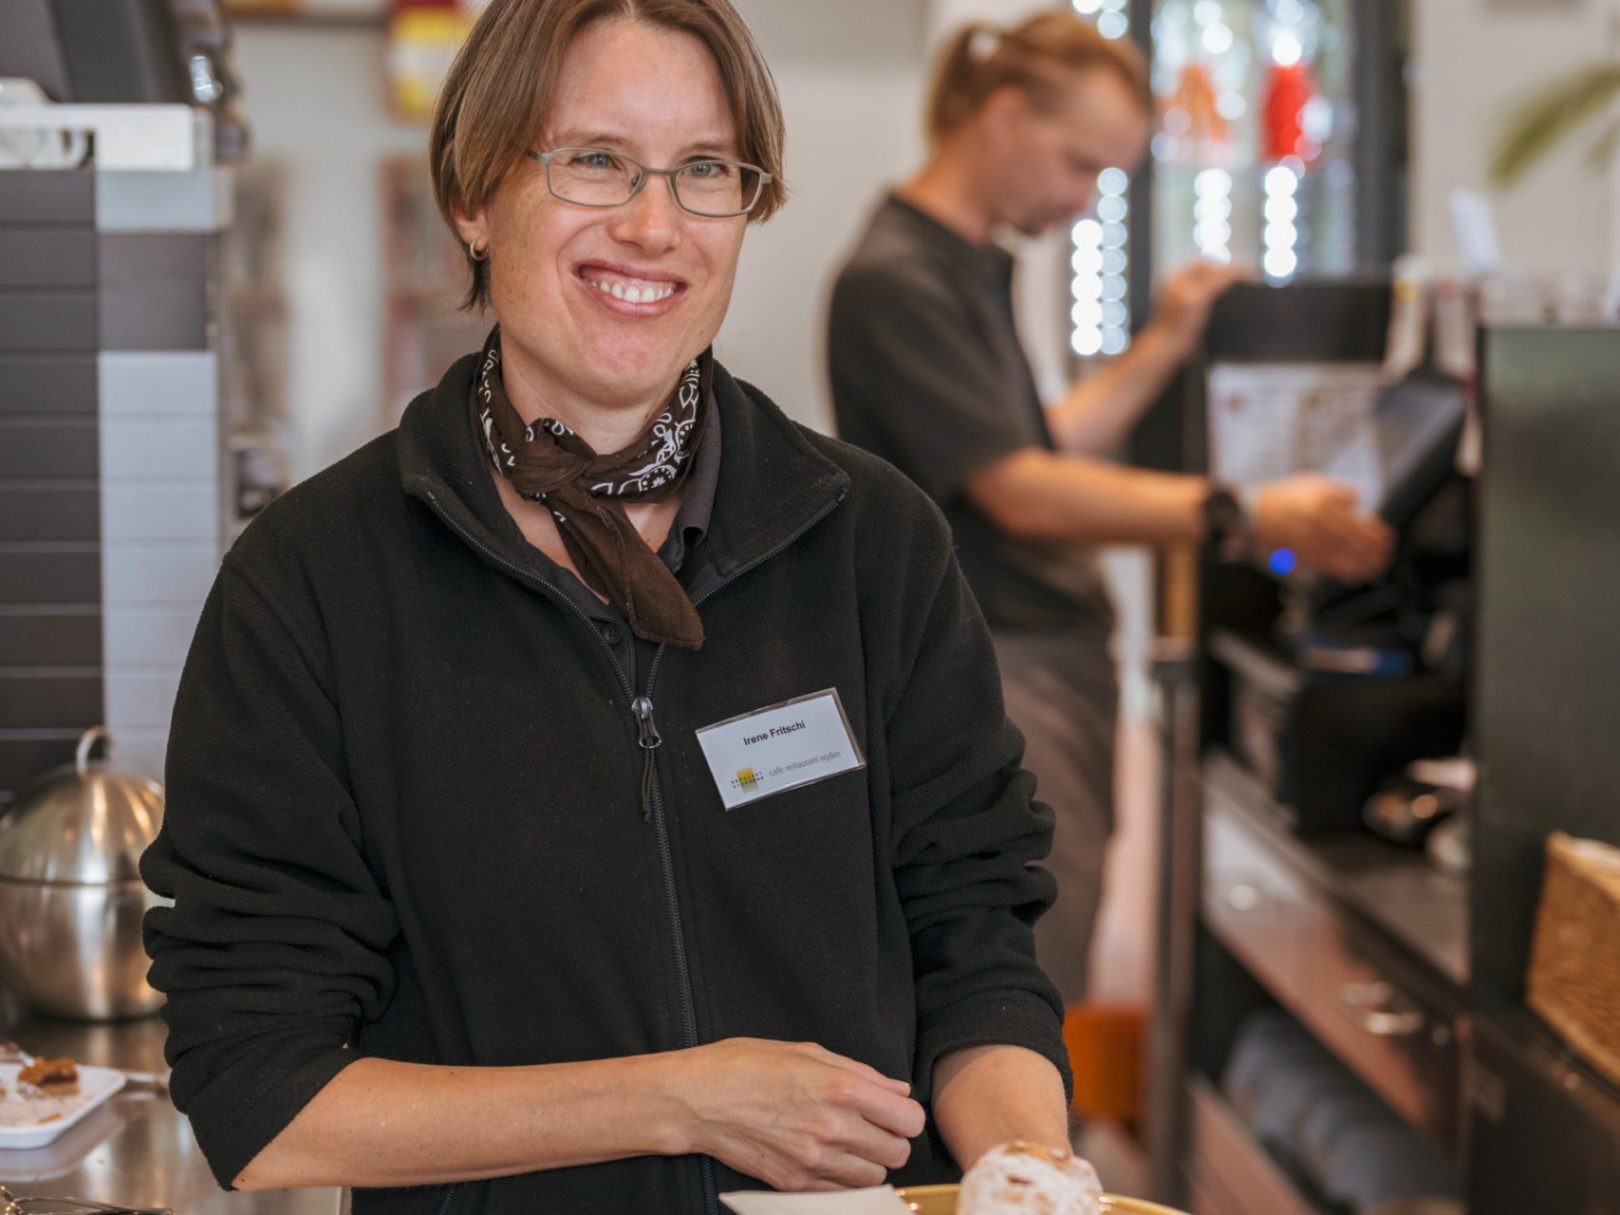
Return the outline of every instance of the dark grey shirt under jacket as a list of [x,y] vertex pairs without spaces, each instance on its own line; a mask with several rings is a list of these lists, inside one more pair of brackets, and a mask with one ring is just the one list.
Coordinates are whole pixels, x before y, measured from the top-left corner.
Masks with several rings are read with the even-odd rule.
[[829,365],[839,436],[883,457],[911,478],[940,505],[951,523],[962,568],[993,629],[1110,632],[1114,614],[1090,548],[1011,537],[967,500],[963,489],[973,474],[1022,449],[1055,449],[1035,381],[1015,329],[1012,299],[1013,257],[997,246],[972,243],[892,194],[881,204],[835,284],[829,321]]

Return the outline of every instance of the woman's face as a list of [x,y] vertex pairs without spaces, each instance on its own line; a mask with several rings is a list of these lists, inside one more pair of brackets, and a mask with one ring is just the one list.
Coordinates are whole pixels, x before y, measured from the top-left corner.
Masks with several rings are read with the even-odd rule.
[[[484,208],[457,221],[463,239],[488,248],[491,298],[503,335],[503,376],[518,408],[567,418],[578,409],[648,409],[664,402],[685,365],[712,342],[728,306],[747,218],[702,219],[678,208],[664,178],[649,178],[629,203],[607,210],[566,204],[548,193],[544,166],[525,157]],[[736,129],[716,63],[705,45],[692,35],[616,18],[581,32],[567,55],[546,126],[534,134],[535,150],[584,145],[618,151],[650,167],[668,168],[699,157],[738,158]],[[641,303],[609,294],[616,283]]]

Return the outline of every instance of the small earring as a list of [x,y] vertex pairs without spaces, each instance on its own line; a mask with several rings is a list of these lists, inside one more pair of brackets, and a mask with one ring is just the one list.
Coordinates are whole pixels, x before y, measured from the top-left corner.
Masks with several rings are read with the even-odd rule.
[[488,248],[486,245],[481,251],[473,242],[469,241],[467,244],[467,249],[470,260],[474,262],[484,262],[488,260]]

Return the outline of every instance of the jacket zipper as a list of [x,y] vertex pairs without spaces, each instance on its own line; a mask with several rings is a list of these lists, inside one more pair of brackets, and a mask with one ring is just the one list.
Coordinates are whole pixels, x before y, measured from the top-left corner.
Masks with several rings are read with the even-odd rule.
[[[645,695],[637,699],[636,706],[644,706],[645,717],[637,716],[643,727],[644,769],[644,820],[650,816],[654,824],[665,883],[685,1032],[689,1048],[699,1045],[694,991],[682,928],[671,846],[653,759],[654,749],[662,742],[654,727],[652,694],[666,646],[658,645],[648,672]],[[786,550],[829,514],[843,500],[841,493],[774,548],[735,570],[692,601],[695,608],[740,577]],[[718,1187],[713,1158],[704,1154],[698,1158],[707,1215],[719,1215]]]
[[653,784],[654,776],[653,753],[662,741],[653,718],[653,703],[648,696],[640,696],[633,701],[632,710],[637,719],[639,728],[639,744],[644,754],[641,791],[643,823],[651,823],[653,814]]
[[[643,820],[654,826],[680,995],[683,1045],[689,1049],[699,1045],[692,981],[682,928],[670,841],[659,798],[653,754],[663,740],[657,730],[650,691],[664,648],[660,644],[648,672],[648,695],[637,696],[628,674],[585,613],[553,584],[500,555],[473,536],[445,510],[430,490],[426,496],[435,513],[465,542],[526,585],[542,587],[584,623],[588,631],[600,639],[629,703],[638,728],[638,741],[643,754],[642,784]],[[701,1156],[699,1163],[706,1215],[719,1215],[718,1188],[710,1157]],[[446,1194],[437,1215],[445,1215],[453,1190]]]
[[[663,811],[654,757],[662,741],[654,719],[653,689],[666,646],[659,644],[649,667],[645,694],[637,696],[627,674],[605,641],[601,641],[629,701],[638,726],[638,742],[643,753],[642,792],[643,821],[653,824],[658,849],[681,999],[683,1038],[687,1049],[700,1045],[690,964],[685,943],[667,819]],[[501,556],[475,538],[445,511],[431,491],[426,491],[428,500],[437,515],[467,543],[526,584],[543,586],[585,623],[589,632],[599,637],[588,616],[554,585]],[[788,549],[835,509],[844,496],[839,494],[787,537],[760,556],[739,567],[693,600],[694,609],[737,579]],[[711,1156],[698,1157],[707,1215],[719,1215],[718,1185]],[[444,1215],[451,1195],[447,1193],[438,1215]]]
[[[659,645],[649,670],[646,695],[637,698],[638,721],[642,727],[644,820],[653,826],[658,852],[679,992],[683,1042],[688,1049],[700,1045],[690,964],[682,925],[680,903],[668,823],[662,804],[653,755],[661,740],[653,721],[653,703],[650,697],[654,676],[665,647]],[[700,1154],[698,1162],[706,1215],[719,1215],[718,1188],[711,1158]]]

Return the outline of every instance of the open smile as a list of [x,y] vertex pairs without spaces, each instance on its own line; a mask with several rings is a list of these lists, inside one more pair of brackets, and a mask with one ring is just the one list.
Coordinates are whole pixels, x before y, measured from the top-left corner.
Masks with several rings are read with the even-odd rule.
[[674,302],[688,287],[684,281],[670,275],[598,263],[588,263],[576,268],[576,276],[604,305],[617,314],[643,317],[661,314],[673,306]]

